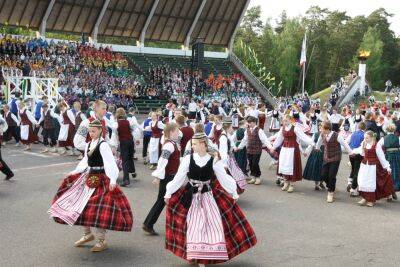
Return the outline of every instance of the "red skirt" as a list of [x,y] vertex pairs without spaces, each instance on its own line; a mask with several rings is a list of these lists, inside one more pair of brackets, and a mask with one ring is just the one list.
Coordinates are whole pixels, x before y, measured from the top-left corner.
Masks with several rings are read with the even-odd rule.
[[59,141],[59,147],[74,147],[73,139],[74,139],[75,132],[75,128],[73,124],[69,124],[68,133],[68,135],[66,141]]
[[20,140],[22,144],[27,145],[31,144],[32,143],[37,142],[39,141],[38,137],[34,132],[32,124],[29,124],[29,129],[28,140]]
[[360,193],[361,197],[362,197],[369,202],[374,202],[383,198],[386,198],[392,195],[395,191],[393,181],[391,177],[387,171],[383,168],[381,164],[377,164],[376,167],[376,188],[375,192],[364,192],[360,191]]
[[294,148],[294,152],[293,165],[294,163],[293,170],[293,175],[284,175],[278,172],[278,175],[283,177],[285,181],[290,182],[294,182],[301,181],[302,179],[302,168],[301,157],[300,152],[299,145],[296,145]]
[[[255,234],[253,230],[239,206],[235,202],[221,187],[218,182],[214,182],[212,186],[212,192],[218,206],[220,212],[223,225],[226,244],[229,260],[236,256],[254,246],[257,242]],[[186,259],[186,231],[187,229],[186,220],[188,209],[184,207],[181,200],[187,190],[185,187],[173,194],[167,206],[166,215],[166,243],[165,248],[173,253],[177,256]],[[214,264],[224,262],[224,260],[208,260],[200,259],[195,261],[196,263],[203,264]]]
[[258,124],[260,129],[264,130],[264,128],[266,120],[266,116],[264,115],[260,115],[259,118],[259,122]]
[[[133,222],[133,217],[129,202],[121,190],[117,187],[113,191],[109,191],[109,179],[105,174],[101,174],[100,184],[93,193],[86,205],[80,216],[74,224],[77,225],[100,228],[117,231],[131,231]],[[67,177],[64,179],[53,200],[53,204],[65,192],[69,189],[76,180],[80,177],[81,173]],[[64,221],[58,218],[53,218],[57,223],[66,224]]]

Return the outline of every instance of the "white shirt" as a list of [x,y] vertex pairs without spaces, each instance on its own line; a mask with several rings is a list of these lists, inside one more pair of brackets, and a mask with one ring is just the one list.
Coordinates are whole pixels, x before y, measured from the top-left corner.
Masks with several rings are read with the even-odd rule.
[[337,113],[335,114],[328,115],[328,117],[329,121],[333,124],[337,124],[341,121],[339,120],[343,120],[345,118],[340,114]]
[[[353,152],[348,143],[343,138],[343,136],[338,134],[337,139],[337,140],[342,147],[349,153],[347,154],[353,154]],[[321,147],[323,140],[322,138],[325,135],[321,134],[316,144],[316,148],[318,149]],[[326,141],[329,141],[332,136],[334,132],[332,131],[327,135],[326,136]]]
[[165,177],[165,169],[168,163],[170,155],[175,151],[175,147],[173,143],[171,142],[166,142],[162,147],[161,155],[158,161],[157,167],[155,171],[152,172],[152,176],[153,176],[159,179],[164,179]]
[[[110,146],[105,142],[104,142],[100,144],[100,153],[103,159],[105,173],[110,180],[110,184],[114,184],[115,185],[119,174],[119,170],[112,152]],[[98,142],[98,140],[93,140],[93,141],[85,145],[84,152],[84,156],[82,160],[81,160],[73,172],[74,173],[81,173],[88,169],[88,162],[87,149],[90,143],[90,145],[89,149],[91,150],[95,148]],[[101,140],[103,140],[102,137]]]
[[[270,149],[271,147],[271,145],[268,139],[263,130],[259,128],[258,131],[258,136],[263,146],[265,146]],[[248,137],[247,130],[244,132],[244,136],[241,142],[237,148],[240,149],[242,149],[247,146],[248,141]],[[236,141],[236,136],[235,134],[232,138],[233,143],[237,142]],[[256,126],[249,130],[252,132],[258,127]]]
[[[386,159],[382,147],[384,143],[384,139],[382,137],[376,145],[376,153],[379,160],[383,168],[389,171],[390,170],[391,172],[390,164]],[[355,154],[359,154],[363,156],[364,156],[364,149],[363,149],[365,141],[363,141],[360,147],[353,150],[354,155]],[[372,147],[372,143],[368,143],[364,146],[368,149],[369,149]]]
[[[189,171],[190,161],[191,155],[187,155],[181,160],[179,168],[177,173],[172,181],[167,184],[166,189],[166,193],[164,197],[168,199],[180,188],[188,182],[186,178]],[[224,188],[227,193],[231,194],[234,199],[238,199],[239,197],[237,193],[237,185],[235,181],[231,176],[226,173],[223,162],[220,160],[216,161],[214,158],[213,167],[213,171],[222,187]],[[205,166],[211,157],[209,154],[202,156],[194,152],[193,156],[194,162],[200,167]]]
[[[296,140],[299,145],[301,141],[307,145],[311,145],[310,144],[314,145],[313,139],[310,136],[306,135],[301,127],[297,125],[296,126],[290,125],[289,126],[285,126],[285,130],[288,131],[292,128],[290,127],[294,127],[294,131],[296,135]],[[279,132],[275,135],[275,140],[273,145],[273,149],[277,149],[280,145],[281,146],[284,140],[283,133],[283,128],[281,128]]]
[[193,102],[190,102],[188,106],[189,112],[196,112],[197,110],[197,103]]
[[4,118],[7,118],[8,114],[10,114],[11,113],[11,119],[15,121],[14,122],[18,125],[19,125],[19,121],[17,117],[17,116],[14,115],[14,114],[9,111],[10,112],[8,112],[4,114]]

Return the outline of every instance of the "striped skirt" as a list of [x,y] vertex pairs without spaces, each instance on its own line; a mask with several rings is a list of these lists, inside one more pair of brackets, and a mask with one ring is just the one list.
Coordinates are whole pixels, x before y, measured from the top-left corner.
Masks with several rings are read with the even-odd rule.
[[188,211],[187,218],[187,232],[186,236],[187,256],[187,260],[205,259],[206,260],[228,260],[227,248],[226,245],[223,226],[219,210],[211,191],[202,194],[198,193],[193,195],[192,203]]
[[77,220],[81,214],[90,198],[95,190],[95,188],[89,188],[86,184],[86,179],[89,174],[85,172],[81,175],[69,189],[59,198],[54,202],[48,211],[51,217],[55,217],[59,218],[65,222],[69,225],[74,225]]
[[245,190],[247,186],[246,177],[241,169],[238,165],[234,156],[232,155],[230,155],[228,159],[227,167],[228,167],[229,174],[233,177],[236,182],[238,186],[241,190]]

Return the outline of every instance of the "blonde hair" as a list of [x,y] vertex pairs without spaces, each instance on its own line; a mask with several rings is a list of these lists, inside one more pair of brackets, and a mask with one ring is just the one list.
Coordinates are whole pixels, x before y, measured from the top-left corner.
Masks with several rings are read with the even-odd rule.
[[116,114],[115,115],[117,119],[121,119],[125,118],[126,114],[126,112],[124,108],[121,107],[116,110]]
[[396,130],[396,125],[392,123],[391,123],[387,126],[386,131],[389,133],[394,133]]
[[172,132],[178,129],[178,125],[176,123],[172,122],[170,123],[169,123],[165,126],[164,131],[164,135],[166,139],[169,139]]

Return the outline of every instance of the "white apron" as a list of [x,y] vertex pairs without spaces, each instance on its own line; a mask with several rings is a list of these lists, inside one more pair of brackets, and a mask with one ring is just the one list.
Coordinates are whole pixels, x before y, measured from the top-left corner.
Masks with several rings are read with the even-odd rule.
[[28,140],[29,136],[29,125],[21,125],[20,128],[20,134],[21,140]]
[[61,124],[60,126],[60,130],[58,138],[59,141],[66,141],[68,137],[69,125],[70,124]]
[[376,190],[376,165],[367,165],[363,163],[361,163],[358,175],[358,190],[364,192],[375,192]]
[[279,156],[279,164],[278,173],[285,175],[293,175],[294,163],[294,148],[284,147],[282,147]]
[[153,138],[153,136],[150,140],[148,149],[149,151],[149,158],[150,164],[155,164],[158,162],[159,154],[159,146],[160,138]]

